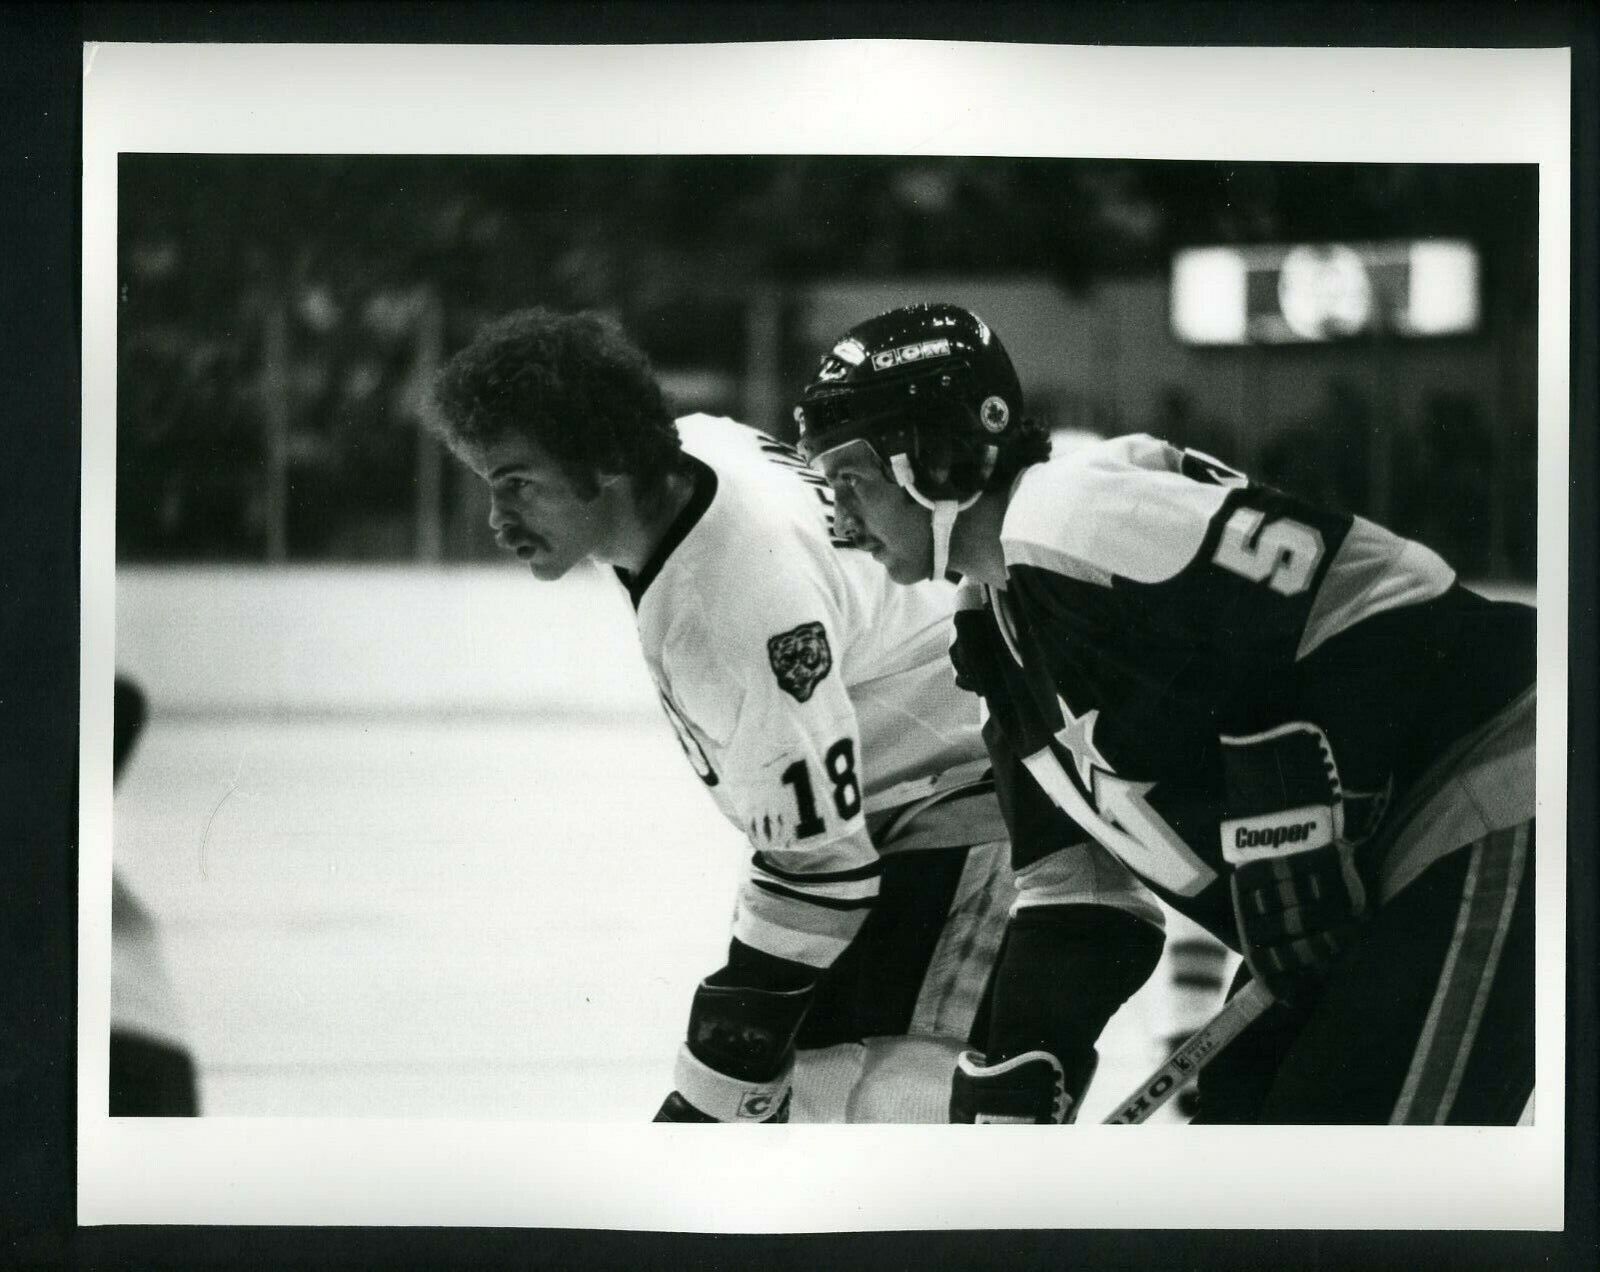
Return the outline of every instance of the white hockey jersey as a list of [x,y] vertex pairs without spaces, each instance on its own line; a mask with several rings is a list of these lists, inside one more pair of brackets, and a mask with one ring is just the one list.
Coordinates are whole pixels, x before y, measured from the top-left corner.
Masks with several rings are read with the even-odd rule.
[[[831,965],[860,927],[878,892],[879,851],[868,831],[868,817],[973,786],[988,770],[978,698],[956,687],[948,654],[954,589],[943,583],[898,587],[869,556],[833,540],[831,492],[792,448],[735,421],[696,414],[677,421],[696,479],[694,495],[638,575],[618,571],[635,604],[643,654],[687,756],[723,812],[755,848],[737,908],[734,937],[765,952],[818,967]],[[904,847],[953,847],[1005,838],[999,806],[985,783],[974,798],[951,798]]]

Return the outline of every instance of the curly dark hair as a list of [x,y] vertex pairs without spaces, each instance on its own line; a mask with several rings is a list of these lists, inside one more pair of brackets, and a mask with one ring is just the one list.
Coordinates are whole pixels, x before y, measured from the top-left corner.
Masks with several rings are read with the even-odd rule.
[[512,436],[528,438],[556,460],[579,491],[592,498],[604,473],[628,475],[642,500],[653,496],[683,463],[679,434],[648,359],[613,320],[596,312],[562,314],[540,307],[513,312],[487,325],[440,370],[433,381],[426,418],[429,429],[456,454]]

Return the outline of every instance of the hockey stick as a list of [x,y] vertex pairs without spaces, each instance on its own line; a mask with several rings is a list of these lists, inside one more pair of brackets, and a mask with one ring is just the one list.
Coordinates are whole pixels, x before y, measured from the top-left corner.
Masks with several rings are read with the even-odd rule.
[[1102,1124],[1138,1124],[1145,1121],[1174,1095],[1186,1080],[1192,1077],[1234,1039],[1273,1002],[1270,994],[1261,982],[1252,980],[1181,1046],[1105,1119]]

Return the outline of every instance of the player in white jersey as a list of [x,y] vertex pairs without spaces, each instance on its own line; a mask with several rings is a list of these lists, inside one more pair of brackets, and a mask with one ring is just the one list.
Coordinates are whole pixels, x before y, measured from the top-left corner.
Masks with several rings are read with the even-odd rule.
[[[792,1115],[809,1120],[944,1121],[957,1055],[970,1044],[1019,1053],[1049,1040],[1010,1037],[1016,1002],[1038,993],[1036,964],[1019,983],[992,977],[1011,906],[1071,905],[1094,913],[1106,934],[1091,960],[1101,1024],[1145,980],[1160,951],[1160,908],[1107,853],[1075,844],[1016,886],[975,699],[956,688],[947,652],[954,594],[943,582],[898,589],[865,555],[832,537],[832,494],[791,448],[734,421],[699,415],[673,421],[646,359],[615,326],[597,317],[527,310],[495,322],[452,359],[434,384],[432,424],[454,454],[489,484],[496,537],[541,579],[555,579],[585,560],[612,566],[635,606],[643,654],[686,756],[722,812],[748,839],[753,850],[736,907],[727,962],[694,991],[674,1084],[657,1121],[783,1121]],[[1069,1119],[1087,1076],[1074,1074],[1050,1110],[1052,1121]]]

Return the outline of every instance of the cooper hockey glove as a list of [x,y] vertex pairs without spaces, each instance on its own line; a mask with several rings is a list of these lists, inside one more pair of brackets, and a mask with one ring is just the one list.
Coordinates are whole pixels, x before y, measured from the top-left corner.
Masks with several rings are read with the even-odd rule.
[[[951,1089],[950,1122],[973,1124],[1066,1124],[1074,1122],[1088,1078],[1077,1092],[1067,1091],[1063,1067],[1055,1057],[1044,1050],[1031,1050],[993,1066],[986,1066],[981,1055],[970,1050],[959,1055]],[[1089,1065],[1088,1076],[1092,1077],[1097,1058]]]
[[780,991],[715,985],[702,981],[691,1005],[688,1039],[680,1049],[674,1076],[676,1090],[667,1097],[653,1120],[660,1122],[787,1122],[789,1114],[794,1062],[794,1039],[811,1001],[811,988]]
[[1345,838],[1345,808],[1337,767],[1327,738],[1315,725],[1299,722],[1247,737],[1222,737],[1222,757],[1231,817],[1221,823],[1222,855],[1232,865],[1231,890],[1242,950],[1252,972],[1280,1001],[1291,1002],[1306,996],[1353,942],[1366,909],[1365,890],[1355,866],[1352,846]]

